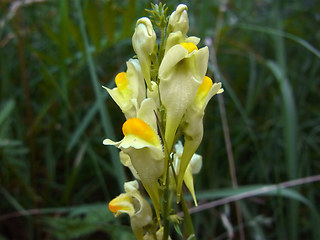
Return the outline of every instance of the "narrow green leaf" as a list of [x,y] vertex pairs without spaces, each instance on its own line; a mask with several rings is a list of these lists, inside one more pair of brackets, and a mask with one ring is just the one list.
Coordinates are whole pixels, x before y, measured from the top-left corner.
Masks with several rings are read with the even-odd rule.
[[292,89],[288,79],[285,78],[284,74],[281,69],[274,61],[268,60],[266,63],[266,65],[271,71],[274,75],[279,85],[283,102],[284,120],[284,135],[286,144],[285,149],[287,157],[287,163],[288,175],[290,179],[295,179],[297,172],[297,167],[298,165],[296,157],[297,155],[296,151],[297,141],[297,132],[296,134],[297,126],[297,119],[294,99]]
[[136,13],[135,6],[135,0],[129,0],[128,3],[128,4],[124,10],[123,11],[123,31],[122,31],[124,39],[125,38],[129,38],[132,36],[134,24],[135,22],[135,11]]
[[[89,69],[91,80],[93,86],[97,104],[99,109],[101,119],[101,123],[103,127],[106,137],[111,139],[115,139],[115,135],[109,113],[107,109],[104,105],[102,92],[102,88],[100,84],[97,76],[93,59],[90,50],[89,43],[85,27],[80,1],[74,0],[77,11],[78,18],[80,22],[80,28],[85,47],[86,57]],[[123,184],[125,181],[124,167],[122,165],[119,159],[118,149],[108,147],[110,148],[111,159],[113,163],[114,169],[117,173],[116,175],[119,188],[123,190]]]
[[87,1],[86,6],[84,10],[85,21],[87,26],[88,36],[92,41],[92,42],[96,49],[99,49],[101,44],[102,34],[102,29],[100,15],[101,11],[98,10],[101,8],[101,1],[97,1],[91,0],[92,1]]
[[89,110],[82,121],[81,122],[79,126],[78,125],[75,131],[72,135],[71,139],[68,144],[67,147],[67,151],[71,151],[71,150],[79,140],[81,136],[92,120],[95,115],[99,110],[99,105],[97,101],[96,101]]
[[10,204],[10,205],[18,211],[23,212],[25,211],[25,208],[10,194],[5,188],[1,187],[0,186],[0,191],[4,197]]
[[176,224],[173,224],[175,230],[178,234],[179,236],[183,237],[183,235],[180,228],[179,224],[175,223]]
[[253,31],[255,31],[268,34],[284,37],[289,39],[292,40],[308,50],[312,53],[319,58],[320,58],[320,51],[317,49],[315,47],[305,40],[293,34],[276,30],[276,29],[265,27],[255,25],[245,24],[238,24],[237,27],[248,30]]
[[116,8],[114,2],[112,1],[105,1],[103,4],[102,12],[103,14],[103,23],[105,34],[106,34],[109,45],[113,44],[113,43],[115,39],[115,32],[117,24],[116,25],[117,13]]
[[3,103],[2,106],[1,110],[0,111],[0,127],[4,121],[9,117],[14,109],[15,105],[15,101],[12,99],[8,100],[8,101]]

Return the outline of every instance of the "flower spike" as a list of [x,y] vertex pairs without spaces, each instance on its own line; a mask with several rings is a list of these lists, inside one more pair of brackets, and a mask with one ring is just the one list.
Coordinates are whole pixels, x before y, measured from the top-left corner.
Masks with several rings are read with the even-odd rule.
[[[152,220],[152,212],[149,204],[140,194],[137,181],[125,183],[125,191],[109,203],[109,208],[116,217],[123,213],[129,214],[132,230],[138,240],[156,240],[169,239],[170,224],[178,224],[183,220],[177,218],[173,211],[172,201],[173,193],[177,193],[177,203],[179,203],[183,182],[185,184],[192,196],[195,205],[197,206],[193,175],[200,171],[202,164],[202,157],[195,153],[203,138],[203,119],[205,109],[210,99],[215,95],[223,92],[220,83],[213,83],[211,79],[206,76],[209,54],[208,47],[198,47],[200,39],[193,36],[187,36],[189,27],[188,8],[185,4],[179,4],[174,12],[168,18],[166,14],[167,8],[165,4],[151,4],[152,10],[148,11],[150,18],[144,17],[137,20],[134,33],[132,37],[132,46],[137,56],[127,62],[127,70],[118,74],[115,78],[116,87],[112,89],[106,89],[125,115],[126,120],[122,126],[123,137],[118,143],[106,138],[102,143],[106,145],[113,145],[120,149],[119,155],[121,163],[130,170],[135,179],[139,180],[149,196],[155,211],[157,221]],[[154,26],[159,28],[161,35],[158,46]],[[183,207],[185,216],[189,215],[187,208]],[[191,225],[189,217],[187,217],[187,226]],[[184,138],[182,143],[177,141],[180,137]],[[194,235],[191,229],[189,238]]]

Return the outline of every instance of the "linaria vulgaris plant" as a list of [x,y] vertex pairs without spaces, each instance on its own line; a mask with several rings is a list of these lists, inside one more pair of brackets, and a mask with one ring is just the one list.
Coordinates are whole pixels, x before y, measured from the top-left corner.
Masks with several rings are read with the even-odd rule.
[[[182,219],[175,214],[174,197],[183,210],[189,238],[195,237],[190,216],[182,194],[182,186],[184,182],[190,192],[196,206],[197,202],[193,182],[193,174],[200,172],[203,158],[195,153],[203,138],[203,118],[206,107],[209,101],[214,95],[222,93],[221,83],[214,83],[206,74],[209,54],[208,47],[198,49],[197,45],[201,39],[193,36],[188,37],[189,22],[186,5],[180,4],[170,16],[166,17],[167,8],[163,4],[152,5],[153,9],[149,11],[151,20],[145,16],[137,21],[135,31],[132,38],[132,45],[137,57],[127,60],[127,70],[118,74],[115,79],[116,87],[113,89],[105,88],[124,113],[126,120],[122,128],[124,137],[121,141],[115,142],[109,139],[104,140],[104,145],[113,145],[120,149],[120,159],[122,164],[130,169],[136,180],[124,183],[125,191],[109,203],[109,208],[116,217],[123,213],[127,213],[130,217],[131,226],[136,238],[145,240],[150,239],[158,240],[163,239],[170,239],[169,232],[170,223],[175,224],[181,223]],[[148,201],[140,194],[138,181],[140,182],[150,197],[155,214],[154,219],[152,209]],[[152,26],[158,27],[162,33],[158,45],[156,34]],[[183,144],[179,139],[183,139]]]

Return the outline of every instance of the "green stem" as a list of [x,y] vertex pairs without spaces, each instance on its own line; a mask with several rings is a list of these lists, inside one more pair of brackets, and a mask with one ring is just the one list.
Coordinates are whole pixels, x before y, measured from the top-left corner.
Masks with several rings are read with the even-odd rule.
[[[164,183],[163,202],[162,208],[163,224],[164,231],[163,234],[163,240],[167,240],[169,236],[169,212],[171,205],[170,203],[169,205],[169,178],[164,176],[168,176],[169,170],[168,164],[167,167],[163,169],[165,170],[163,179]],[[170,156],[164,136],[163,126],[162,123],[164,122],[159,120],[157,114],[156,115],[158,128],[159,130],[160,136],[162,140],[164,148],[164,153],[165,155],[164,162],[169,162]]]
[[194,237],[189,239],[196,239],[194,231],[193,223],[191,217],[189,213],[188,206],[187,206],[185,201],[183,195],[181,195],[181,206],[184,213],[184,216],[185,222],[187,229],[187,233],[189,237],[193,235]]
[[[168,214],[169,209],[168,205],[169,191],[169,178],[166,178],[165,189],[164,188],[163,201],[163,225],[164,229],[163,236],[163,240],[167,240],[169,235],[169,218],[168,220],[169,212]],[[169,169],[168,167],[165,171],[166,171],[166,175],[168,175]],[[167,159],[167,154],[166,157]]]
[[[188,206],[187,206],[183,196],[183,193],[181,196],[181,202],[180,202],[182,209],[184,213],[184,217],[187,229],[188,239],[196,239],[194,231],[193,223],[191,217],[189,213]],[[173,176],[175,180],[176,185],[177,183],[177,176],[174,169],[173,163],[171,157],[169,160],[170,167],[172,168]]]
[[[163,226],[164,230],[163,235],[163,240],[167,240],[169,235],[169,218],[168,220],[169,212],[168,214],[169,209],[168,205],[169,191],[169,179],[163,177],[164,185],[162,208],[161,214],[163,218]],[[170,157],[167,147],[164,137],[162,121],[161,122],[156,112],[154,112],[155,115],[157,120],[157,124],[161,140],[162,140],[164,147],[164,162],[168,161]],[[169,172],[169,168],[167,167],[168,168],[164,168],[164,176],[167,176]]]

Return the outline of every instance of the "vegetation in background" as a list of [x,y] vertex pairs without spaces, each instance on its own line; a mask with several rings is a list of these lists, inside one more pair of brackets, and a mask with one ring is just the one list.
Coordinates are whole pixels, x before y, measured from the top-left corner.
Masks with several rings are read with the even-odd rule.
[[[131,45],[131,38],[137,18],[149,15],[143,10],[150,7],[150,1],[82,0],[80,9],[76,7],[76,0],[69,1],[35,0],[24,1],[0,1],[0,192],[1,196],[0,215],[0,239],[134,239],[126,217],[114,220],[105,203],[122,191],[122,184],[129,175],[118,163],[117,150],[101,145],[104,138],[121,139],[121,126],[125,120],[118,108],[102,88],[97,88],[97,84],[112,87],[116,73],[125,70],[125,61],[134,54]],[[189,6],[190,27],[189,34],[200,36],[203,41],[211,42],[211,59],[208,75],[213,74],[222,81],[225,92],[223,97],[224,107],[220,108],[215,104],[209,104],[204,122],[206,131],[199,152],[204,158],[202,173],[195,178],[199,206],[221,198],[216,204],[192,215],[198,239],[228,239],[234,235],[238,240],[239,230],[243,228],[246,239],[319,239],[319,183],[308,179],[298,182],[295,188],[282,188],[295,184],[287,182],[277,189],[273,184],[281,183],[318,174],[320,167],[319,135],[320,117],[319,103],[320,77],[319,45],[320,5],[317,0],[303,1],[278,1],[264,0],[246,1],[205,0],[201,1],[182,1]],[[225,142],[221,109],[225,110],[228,124],[237,183],[237,188],[232,180]],[[268,189],[238,203],[243,219],[240,226],[236,216],[236,207],[227,197]],[[168,1],[169,12],[173,11],[179,1]],[[82,26],[89,38],[88,44],[83,37]],[[90,68],[94,70],[99,79],[93,79]]]

